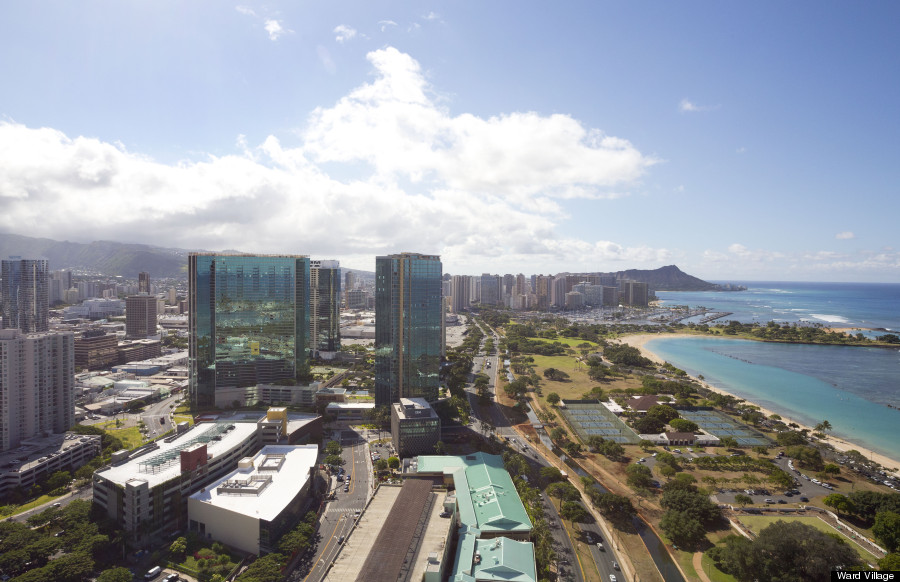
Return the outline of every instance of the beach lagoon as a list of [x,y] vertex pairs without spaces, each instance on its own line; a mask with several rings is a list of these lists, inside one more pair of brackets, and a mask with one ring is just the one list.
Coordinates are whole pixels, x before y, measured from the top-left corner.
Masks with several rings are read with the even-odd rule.
[[833,425],[832,435],[895,459],[900,449],[900,410],[891,407],[900,405],[900,351],[893,349],[761,342],[749,340],[706,337],[662,337],[646,343],[645,348],[695,377],[702,375],[708,384],[768,409],[801,424],[813,426],[826,419]]

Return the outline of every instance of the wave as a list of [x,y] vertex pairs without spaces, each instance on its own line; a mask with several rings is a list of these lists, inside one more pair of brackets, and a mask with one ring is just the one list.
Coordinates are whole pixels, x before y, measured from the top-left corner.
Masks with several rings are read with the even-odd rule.
[[810,316],[817,319],[831,323],[850,323],[850,320],[842,316],[829,314],[822,314],[810,313]]

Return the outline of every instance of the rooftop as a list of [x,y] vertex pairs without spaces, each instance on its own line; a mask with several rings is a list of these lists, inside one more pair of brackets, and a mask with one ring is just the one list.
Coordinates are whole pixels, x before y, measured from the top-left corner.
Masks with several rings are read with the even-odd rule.
[[237,470],[190,496],[191,501],[205,503],[237,513],[267,521],[273,521],[293,499],[310,477],[310,469],[316,465],[318,445],[267,445],[252,459],[244,459]]
[[532,525],[509,474],[504,467],[500,456],[478,452],[470,455],[458,456],[446,456],[424,455],[417,458],[418,472],[451,474],[456,488],[461,522],[471,528],[476,528],[483,532],[514,532],[531,531]]
[[134,451],[128,460],[120,464],[111,466],[100,472],[101,476],[117,484],[124,486],[127,481],[136,477],[146,481],[151,488],[181,475],[180,452],[199,442],[205,442],[207,446],[207,453],[214,458],[233,449],[249,438],[253,438],[257,430],[256,423],[227,422],[204,422],[196,424],[188,431],[176,437],[158,440],[151,446]]

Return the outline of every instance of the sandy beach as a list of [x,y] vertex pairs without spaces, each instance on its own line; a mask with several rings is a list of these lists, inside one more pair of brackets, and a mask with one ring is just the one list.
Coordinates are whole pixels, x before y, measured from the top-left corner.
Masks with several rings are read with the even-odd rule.
[[[827,436],[824,440],[839,451],[856,450],[868,458],[882,465],[885,471],[900,475],[900,461],[883,455],[857,444],[851,443],[833,436]],[[673,338],[683,338],[698,337],[696,334],[640,334],[621,337],[622,342],[639,349],[644,356],[660,364],[666,363],[663,359],[646,347],[647,342],[658,339]],[[709,390],[723,394],[729,393],[692,376],[694,380]],[[788,417],[783,414],[779,414],[787,424],[792,422],[813,432],[813,428]],[[760,406],[760,411],[767,416],[775,413]],[[756,405],[755,403],[748,401],[747,402]]]

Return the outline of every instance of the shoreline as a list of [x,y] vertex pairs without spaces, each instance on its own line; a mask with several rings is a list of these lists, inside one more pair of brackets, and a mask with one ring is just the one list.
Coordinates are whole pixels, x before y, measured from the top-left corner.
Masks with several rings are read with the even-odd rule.
[[[862,445],[855,444],[835,436],[827,435],[825,439],[820,440],[831,445],[839,451],[857,450],[866,457],[880,464],[885,471],[894,475],[900,475],[900,461],[874,451]],[[701,337],[694,334],[676,333],[672,334],[639,334],[624,336],[618,339],[623,343],[630,345],[639,349],[642,355],[658,364],[664,364],[665,360],[647,348],[646,344],[651,340],[671,338],[690,338]],[[736,398],[740,397],[708,383],[693,376],[689,376],[696,382],[711,391],[732,396]],[[811,432],[815,432],[813,428],[803,423],[788,417],[783,414],[779,414],[785,423],[793,422],[802,428],[807,429]],[[749,400],[741,399],[748,403],[759,407],[760,411],[768,417],[776,413]]]

